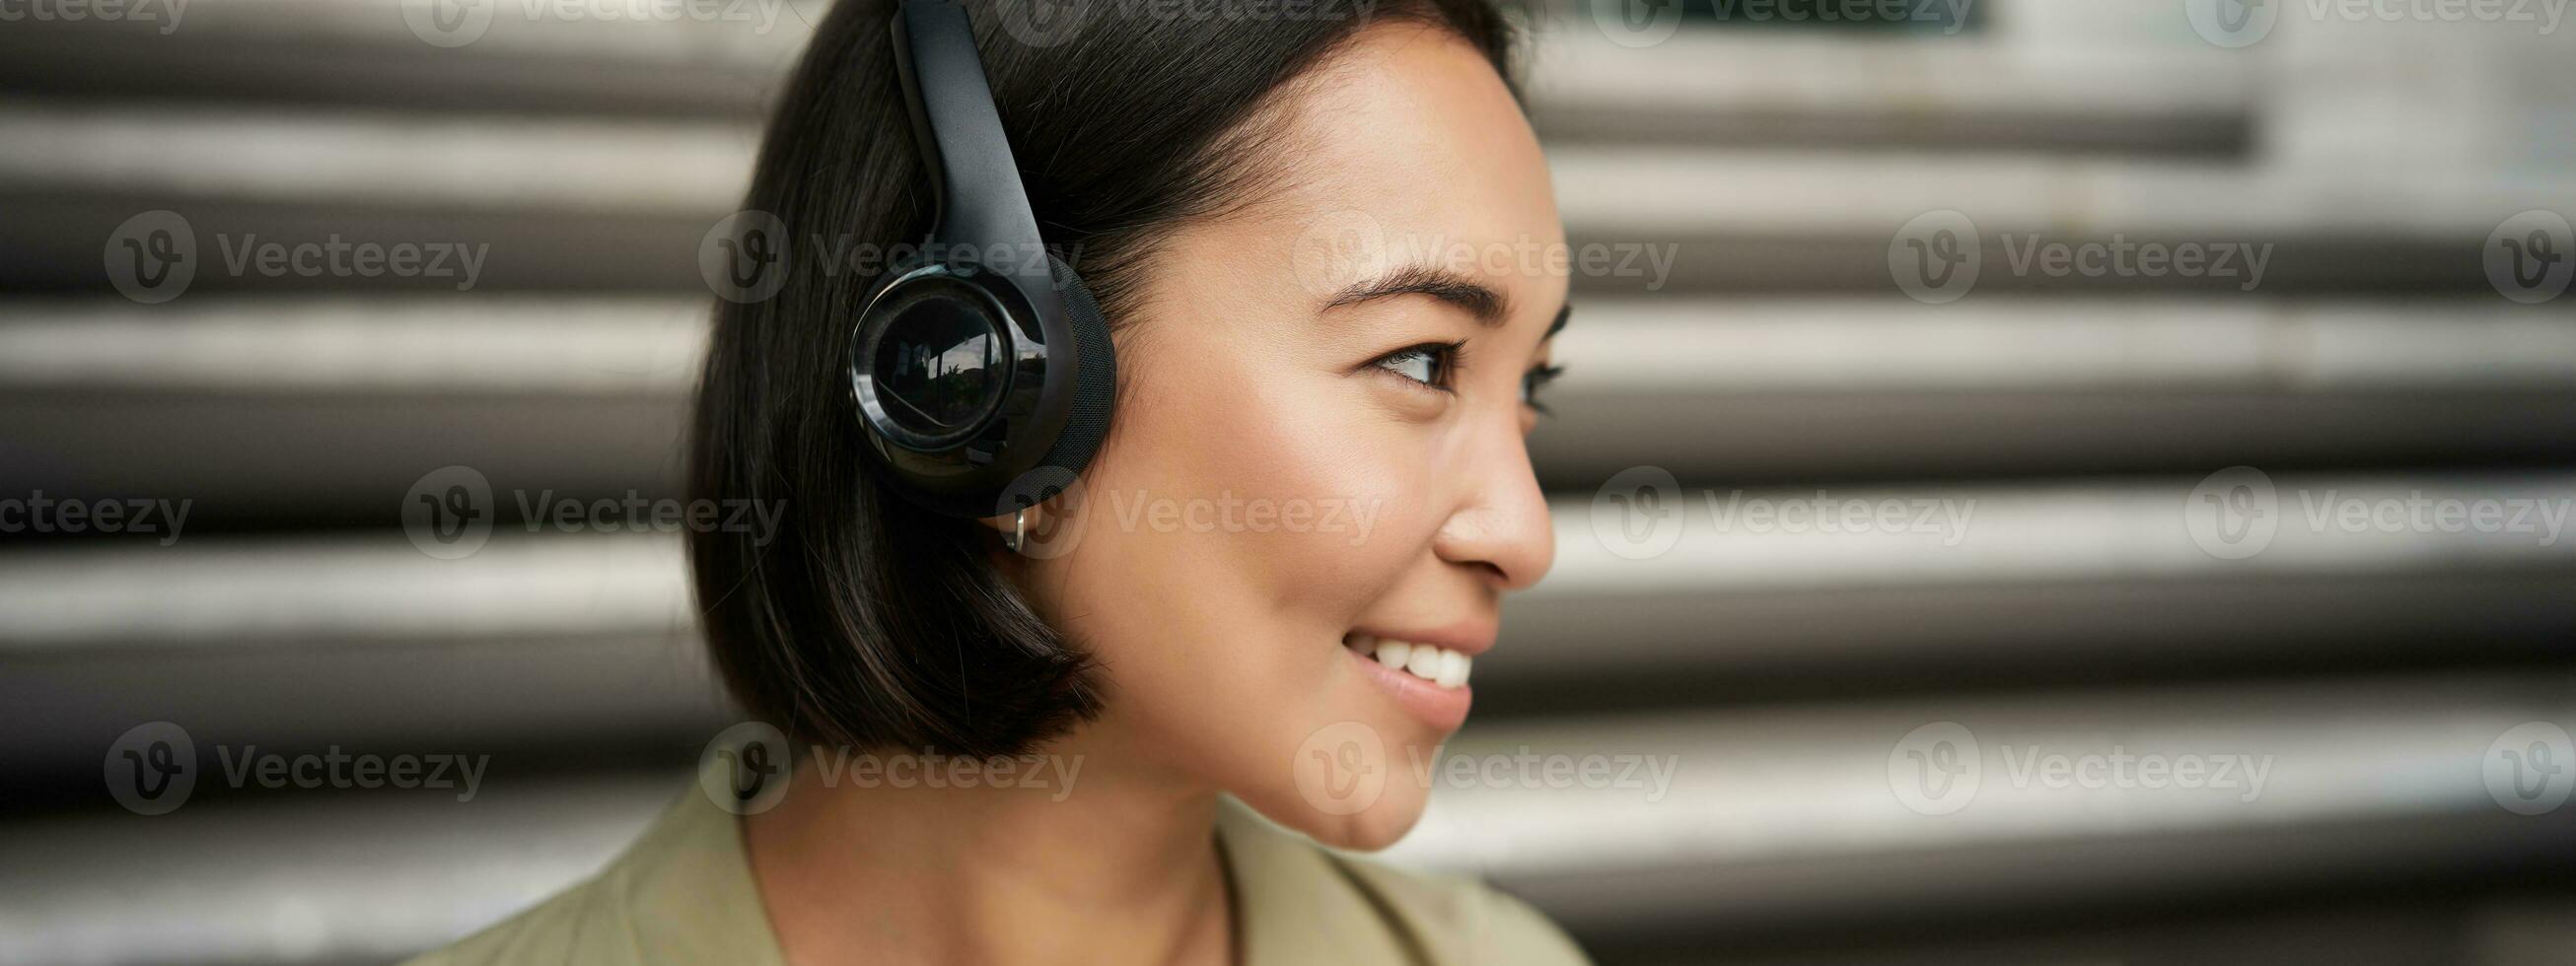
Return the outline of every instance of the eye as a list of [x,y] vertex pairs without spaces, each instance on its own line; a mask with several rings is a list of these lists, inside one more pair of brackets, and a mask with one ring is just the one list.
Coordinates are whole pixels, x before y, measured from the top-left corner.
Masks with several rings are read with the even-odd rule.
[[1521,402],[1542,414],[1552,414],[1548,407],[1538,400],[1540,390],[1558,378],[1564,371],[1564,366],[1544,365],[1533,369],[1523,375],[1521,387]]
[[1371,364],[1429,388],[1449,392],[1458,346],[1453,343],[1427,343],[1398,350],[1374,360]]

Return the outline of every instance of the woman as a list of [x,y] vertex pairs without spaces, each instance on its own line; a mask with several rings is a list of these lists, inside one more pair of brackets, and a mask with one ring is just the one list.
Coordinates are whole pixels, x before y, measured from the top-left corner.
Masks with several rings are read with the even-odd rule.
[[[712,652],[735,698],[778,736],[711,747],[707,792],[684,795],[602,875],[431,960],[578,963],[1579,963],[1564,934],[1520,902],[1466,881],[1408,874],[1317,848],[1378,849],[1413,826],[1429,792],[1420,767],[1466,716],[1473,660],[1496,641],[1499,596],[1537,581],[1554,554],[1549,519],[1525,450],[1566,288],[1561,232],[1539,146],[1506,81],[1509,28],[1483,0],[1247,5],[1248,19],[1201,6],[1098,3],[1040,18],[1032,8],[972,1],[972,26],[945,1],[843,0],[820,30],[773,118],[746,208],[789,243],[728,237],[726,252],[769,252],[780,273],[724,292],[696,412],[691,495],[787,508],[780,533],[697,533],[691,559]],[[1054,261],[1019,275],[989,248],[960,268],[915,249],[882,273],[852,260],[1032,218]],[[945,307],[886,309],[926,263]],[[1110,345],[1065,346],[1095,303]],[[952,27],[987,88],[936,46]],[[976,148],[977,111],[1008,137]],[[1085,410],[1073,366],[1102,388]]]

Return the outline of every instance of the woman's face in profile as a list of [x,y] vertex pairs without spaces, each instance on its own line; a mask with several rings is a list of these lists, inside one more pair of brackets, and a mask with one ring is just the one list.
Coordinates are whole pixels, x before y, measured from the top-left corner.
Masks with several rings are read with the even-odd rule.
[[1566,304],[1562,233],[1539,143],[1498,74],[1476,50],[1440,31],[1382,24],[1288,91],[1283,136],[1273,144],[1283,176],[1248,209],[1167,235],[1118,348],[1123,390],[1115,428],[1077,498],[1048,504],[1058,518],[1024,563],[1023,580],[1040,612],[1097,656],[1110,689],[1088,741],[1121,749],[1120,762],[1233,793],[1273,819],[1341,847],[1377,848],[1401,836],[1421,814],[1433,752],[1467,713],[1474,659],[1497,639],[1500,595],[1536,582],[1553,560],[1552,529],[1524,444],[1537,414],[1526,394],[1547,363],[1546,340]]

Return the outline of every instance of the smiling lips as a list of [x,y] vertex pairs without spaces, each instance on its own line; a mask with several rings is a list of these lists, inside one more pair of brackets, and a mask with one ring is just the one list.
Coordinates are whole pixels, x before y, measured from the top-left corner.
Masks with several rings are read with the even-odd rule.
[[1400,670],[1445,690],[1455,690],[1464,686],[1470,675],[1473,658],[1461,652],[1431,644],[1379,637],[1363,633],[1354,633],[1346,638],[1345,644],[1360,655],[1370,657],[1388,668]]

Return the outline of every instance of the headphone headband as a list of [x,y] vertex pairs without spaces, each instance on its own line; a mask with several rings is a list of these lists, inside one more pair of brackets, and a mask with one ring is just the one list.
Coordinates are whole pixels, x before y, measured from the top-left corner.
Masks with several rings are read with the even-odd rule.
[[[967,11],[953,0],[903,0],[890,25],[899,79],[909,108],[916,143],[929,177],[935,211],[930,240],[937,245],[993,250],[994,245],[1033,255],[1045,249],[988,85]],[[996,268],[1045,277],[1045,259],[1028,256]]]
[[869,449],[896,492],[923,509],[960,518],[1008,515],[1050,498],[1086,466],[1106,434],[1114,404],[1116,350],[1094,300],[1072,267],[1047,253],[984,72],[970,17],[955,0],[903,0],[890,22],[897,71],[935,207],[930,242],[940,254],[898,267],[876,284],[849,335],[850,394]]

